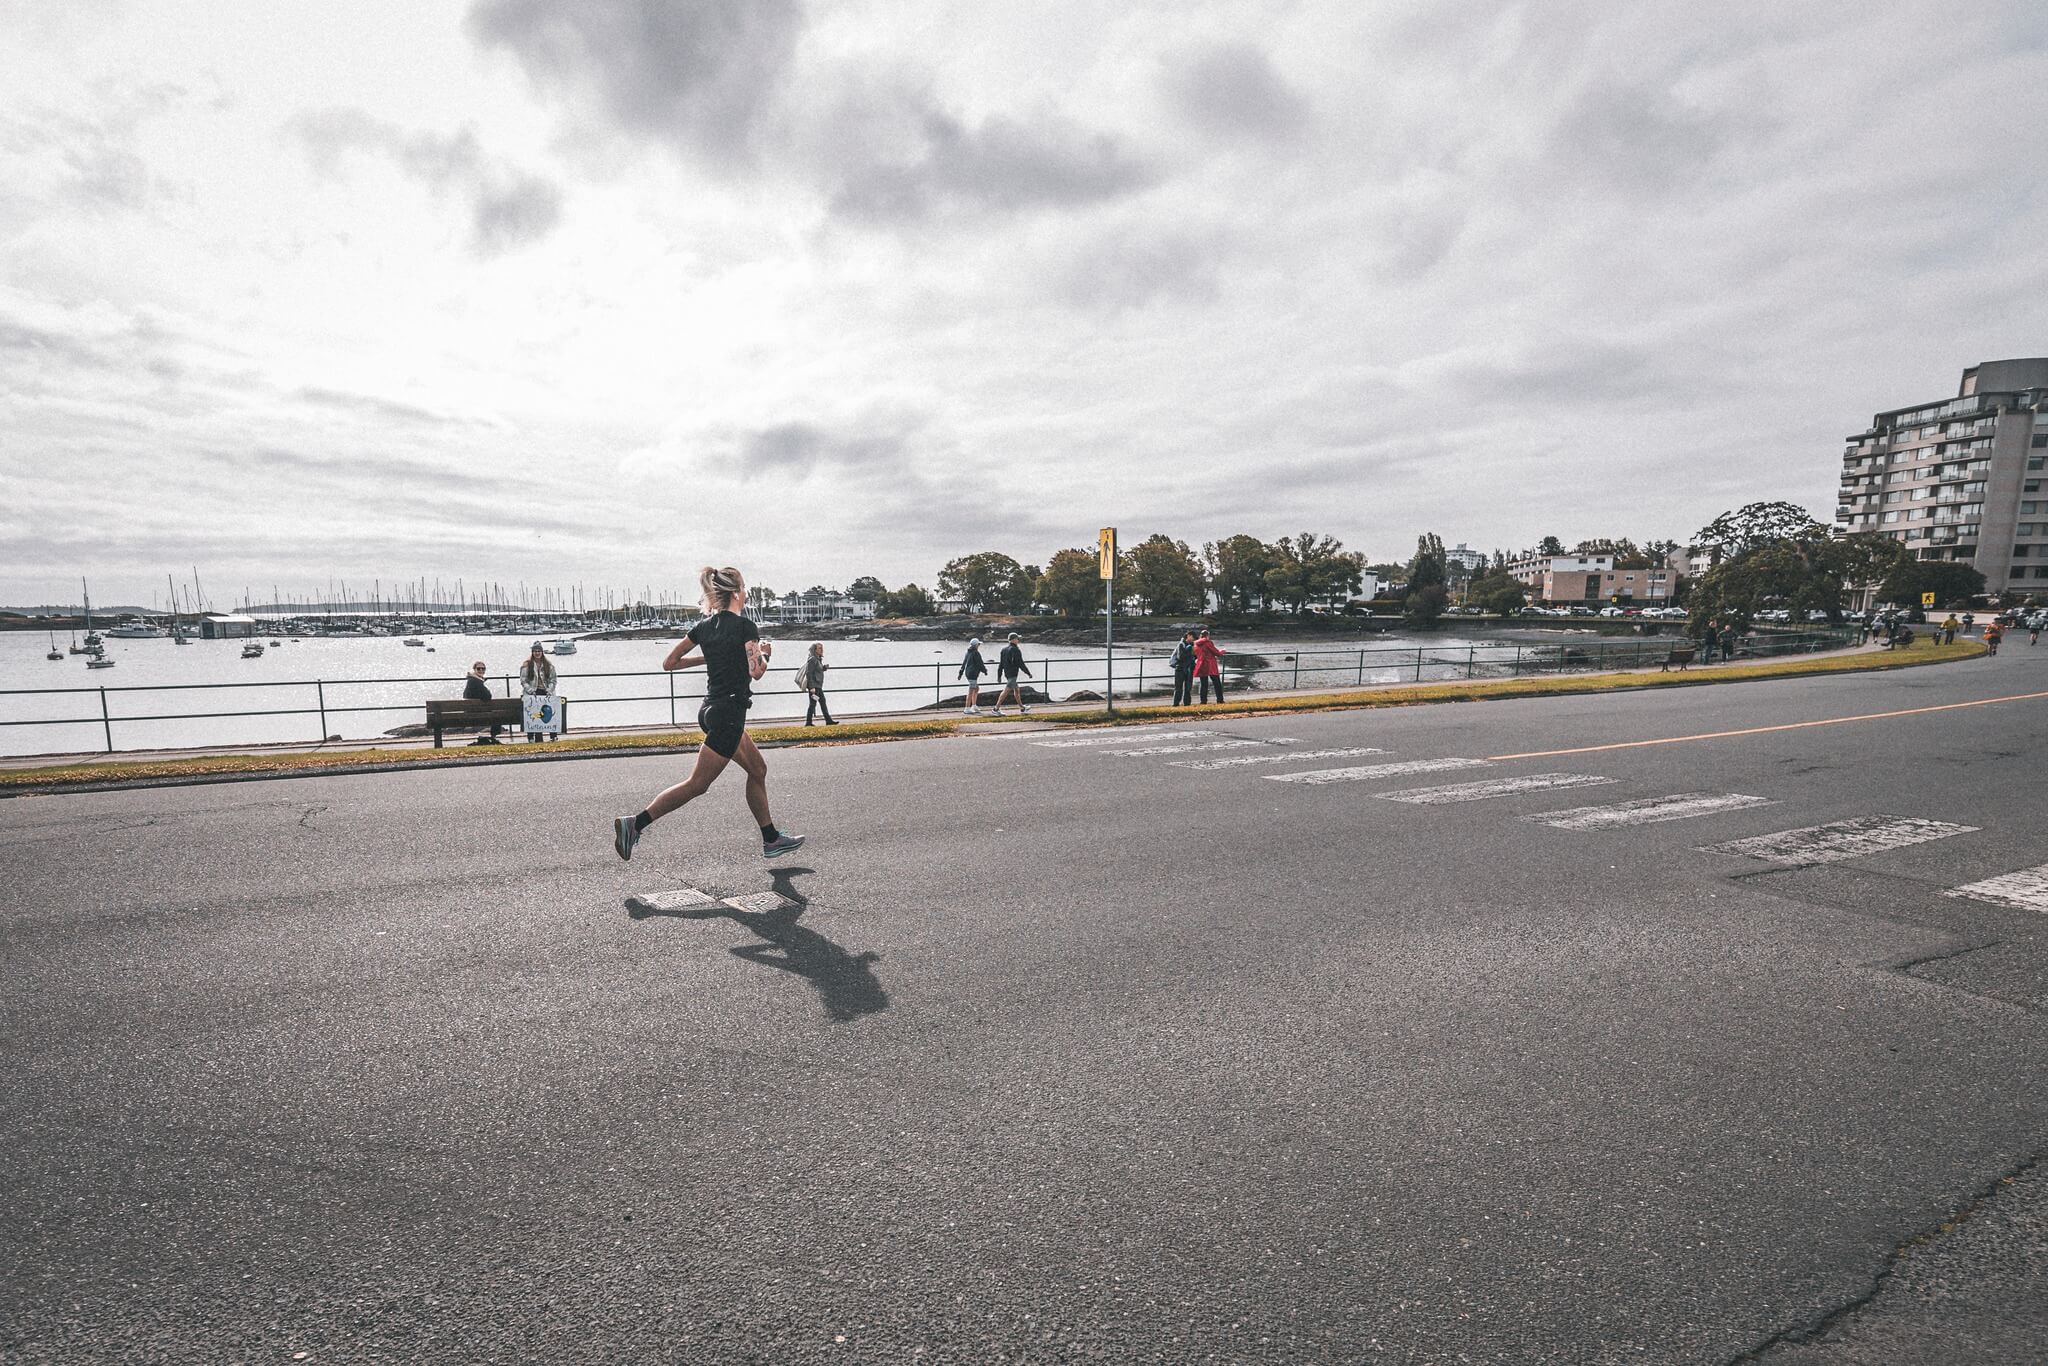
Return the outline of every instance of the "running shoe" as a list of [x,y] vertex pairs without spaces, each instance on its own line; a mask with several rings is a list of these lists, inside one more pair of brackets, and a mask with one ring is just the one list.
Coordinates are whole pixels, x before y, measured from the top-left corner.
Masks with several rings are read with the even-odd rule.
[[1000,717],[1004,716],[1003,710],[999,707],[992,711],[991,716]]
[[780,833],[775,840],[764,842],[763,849],[764,857],[773,858],[792,852],[801,847],[805,840],[805,836]]
[[615,818],[614,824],[615,838],[615,848],[621,860],[629,860],[640,836],[634,817],[628,816]]

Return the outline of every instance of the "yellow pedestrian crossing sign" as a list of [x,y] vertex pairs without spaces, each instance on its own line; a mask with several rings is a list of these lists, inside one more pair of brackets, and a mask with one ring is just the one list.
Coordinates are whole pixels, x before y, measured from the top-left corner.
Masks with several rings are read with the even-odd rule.
[[1115,527],[1101,528],[1099,535],[1099,577],[1104,580],[1114,579],[1116,575],[1117,545],[1117,532]]
[[1923,607],[1931,607],[1935,605],[1936,599],[1936,593],[1929,591],[1921,593],[1921,602]]

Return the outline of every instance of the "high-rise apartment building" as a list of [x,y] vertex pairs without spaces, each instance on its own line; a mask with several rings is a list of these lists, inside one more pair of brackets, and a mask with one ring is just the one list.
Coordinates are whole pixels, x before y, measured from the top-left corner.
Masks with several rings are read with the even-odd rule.
[[1883,533],[1901,542],[1919,559],[1965,561],[1985,576],[1987,592],[2048,593],[2048,467],[2048,357],[1985,362],[1964,371],[1957,397],[1876,413],[1868,430],[1846,439],[1836,521],[1843,531]]

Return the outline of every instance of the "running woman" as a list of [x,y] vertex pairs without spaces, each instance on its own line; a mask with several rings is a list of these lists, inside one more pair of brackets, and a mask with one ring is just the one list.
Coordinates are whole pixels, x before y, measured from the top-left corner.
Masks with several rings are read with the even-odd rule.
[[1024,703],[1018,675],[1031,675],[1031,671],[1025,662],[1020,643],[1022,637],[1013,631],[1007,638],[1007,642],[998,659],[997,672],[1002,688],[992,715],[1003,716],[1003,704],[1014,696],[1020,713],[1028,714],[1030,708]]
[[766,761],[744,729],[751,698],[751,683],[765,676],[773,645],[760,639],[756,624],[735,610],[746,602],[747,587],[738,569],[705,567],[700,573],[706,615],[667,655],[662,666],[671,671],[703,666],[707,674],[706,696],[697,719],[705,737],[690,778],[661,792],[639,814],[614,818],[615,847],[621,859],[628,859],[649,825],[704,793],[730,762],[737,761],[746,774],[745,798],[760,828],[764,855],[771,858],[797,850],[804,837],[778,832],[768,805]]

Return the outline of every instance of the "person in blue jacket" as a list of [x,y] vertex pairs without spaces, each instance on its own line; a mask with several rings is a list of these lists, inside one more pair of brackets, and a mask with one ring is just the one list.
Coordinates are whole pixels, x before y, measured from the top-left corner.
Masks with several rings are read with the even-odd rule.
[[980,651],[980,638],[971,638],[956,677],[966,679],[968,687],[965,709],[965,714],[979,714],[978,698],[981,678],[988,670]]

